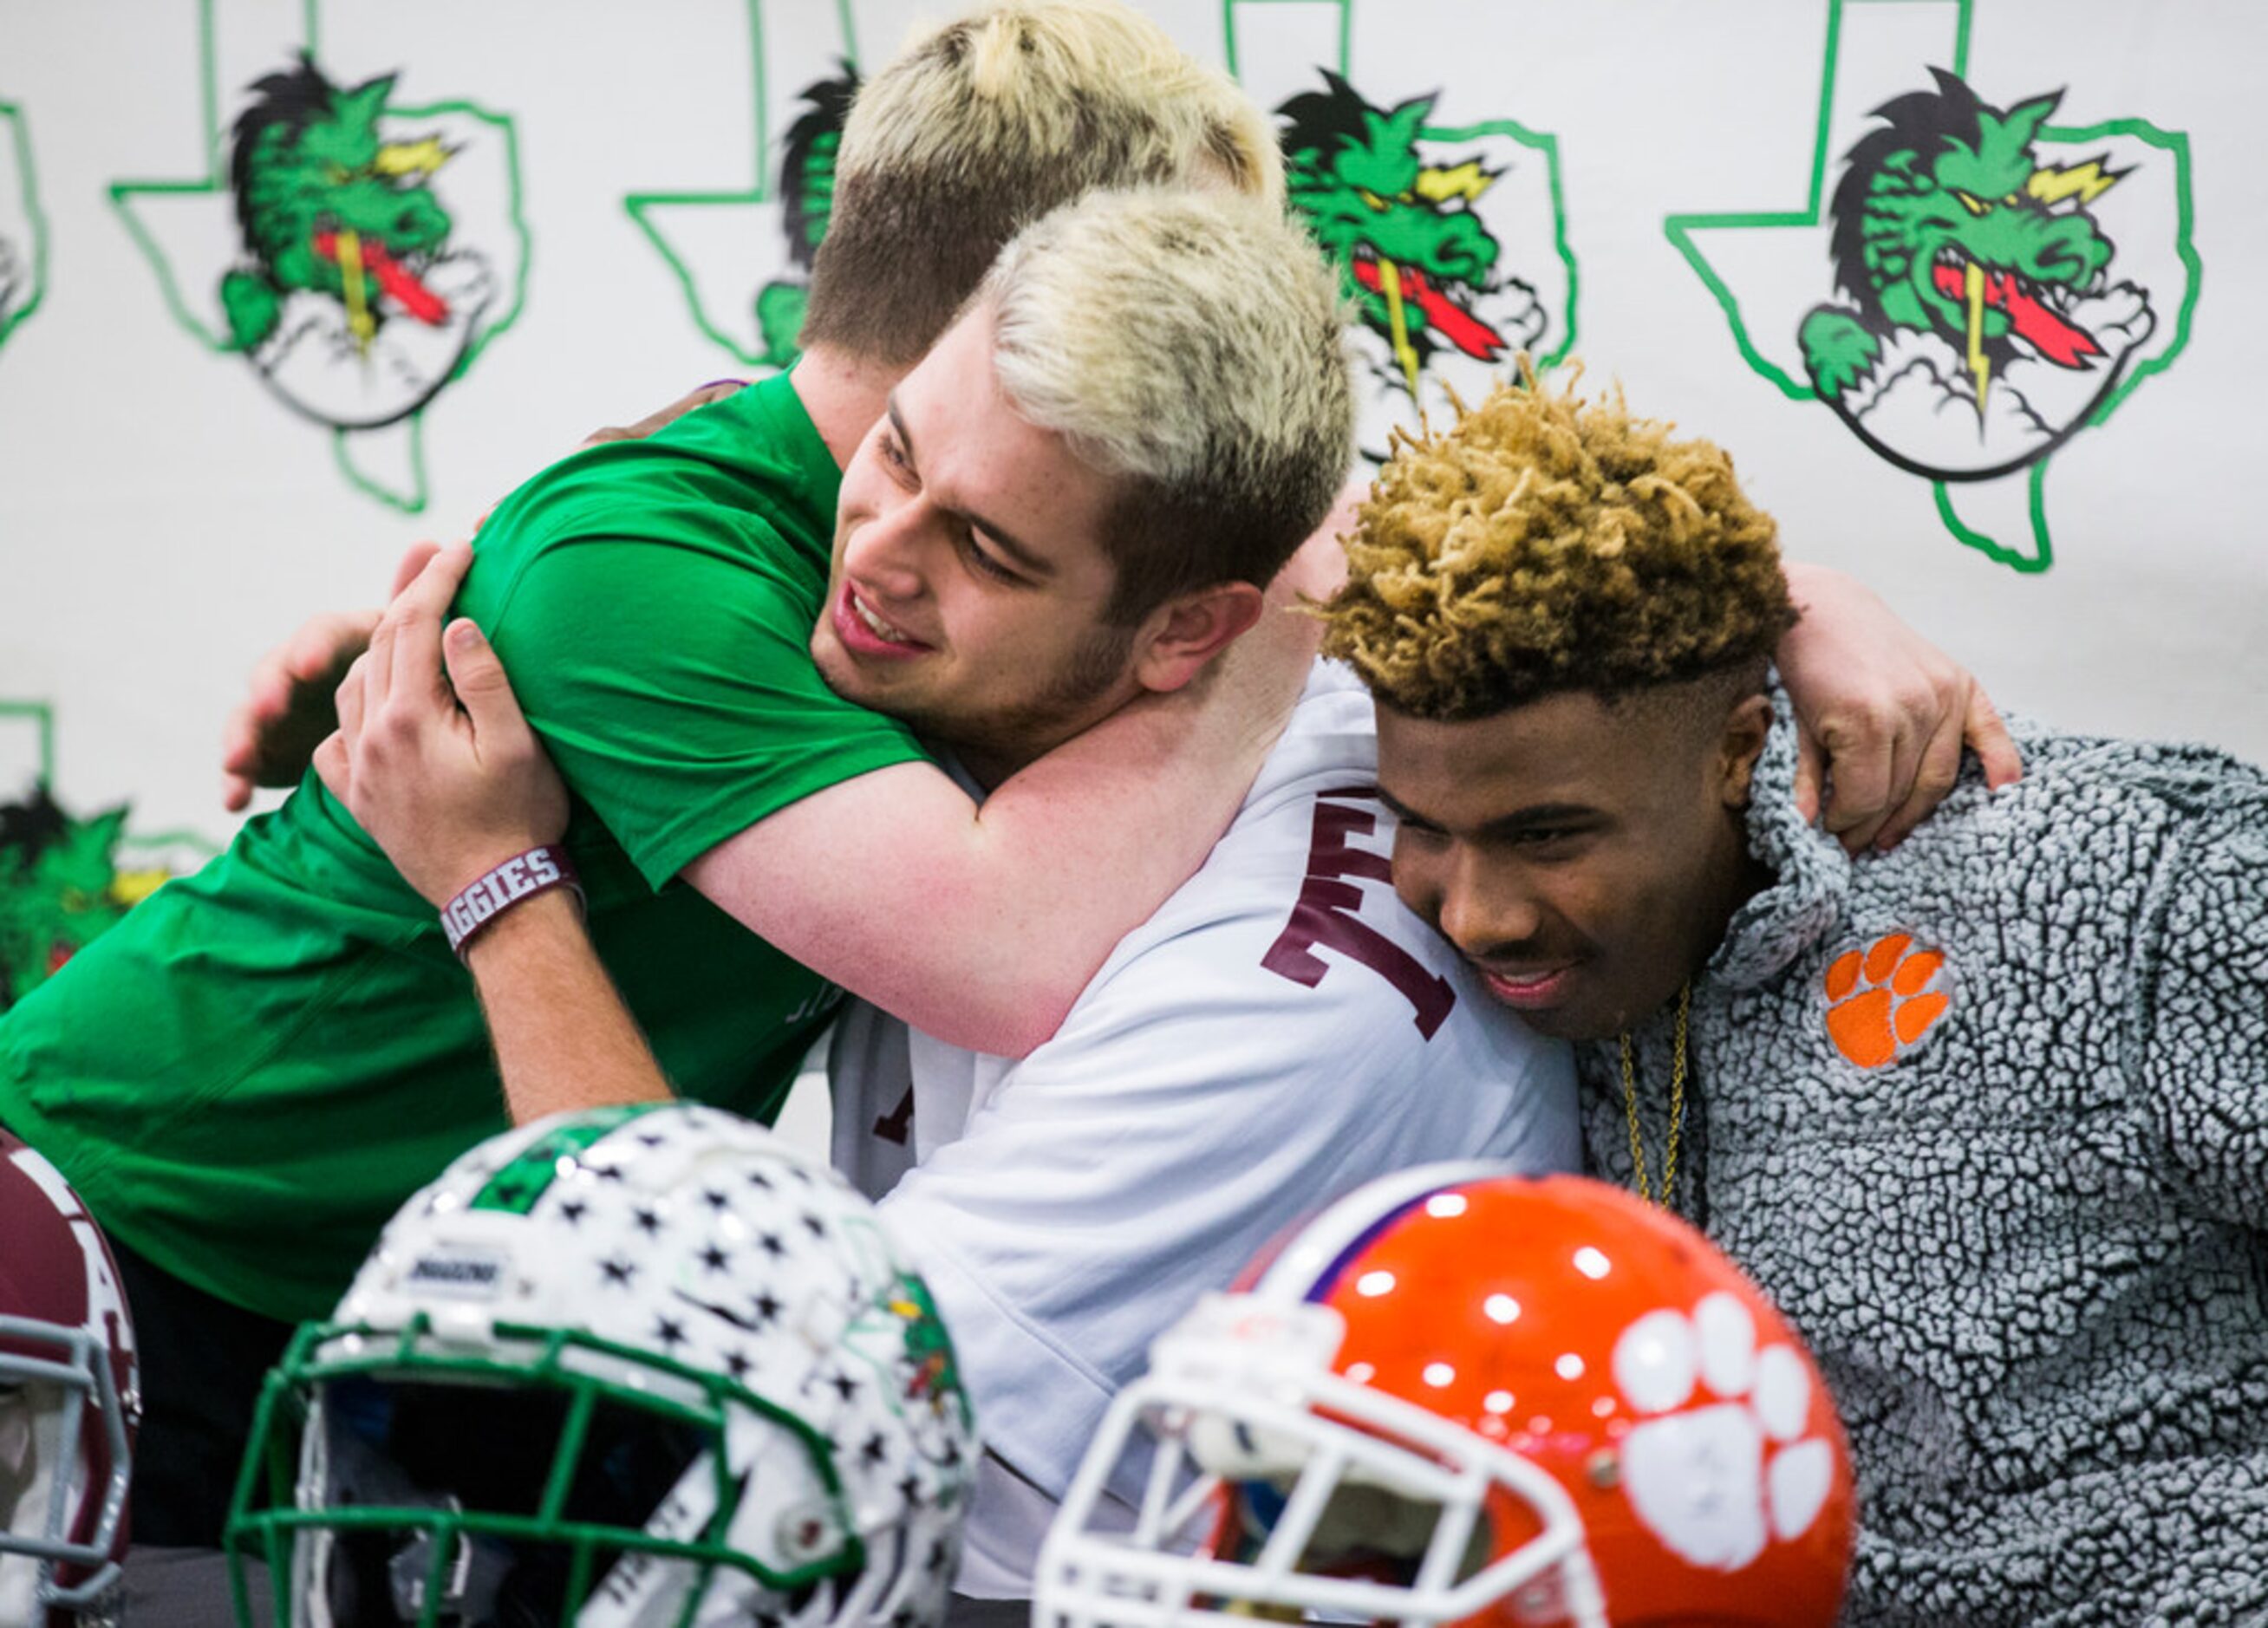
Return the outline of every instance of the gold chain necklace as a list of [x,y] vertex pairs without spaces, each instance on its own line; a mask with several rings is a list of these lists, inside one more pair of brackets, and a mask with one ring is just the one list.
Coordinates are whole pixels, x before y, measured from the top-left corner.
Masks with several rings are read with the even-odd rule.
[[1670,1119],[1664,1151],[1662,1177],[1659,1197],[1652,1189],[1639,1123],[1632,1041],[1628,1030],[1620,1035],[1620,1054],[1625,1110],[1637,1191],[1641,1197],[1669,1209],[1680,1143],[1688,1070],[1688,1025],[1690,995],[1690,981],[1681,989],[1674,1031]]

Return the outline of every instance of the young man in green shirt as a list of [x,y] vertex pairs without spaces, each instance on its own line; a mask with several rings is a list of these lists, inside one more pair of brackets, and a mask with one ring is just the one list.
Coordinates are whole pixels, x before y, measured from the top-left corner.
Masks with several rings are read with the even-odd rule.
[[[1234,87],[1125,7],[1094,0],[999,6],[932,34],[872,82],[845,133],[830,236],[816,270],[802,363],[647,441],[595,449],[546,472],[492,515],[461,601],[504,649],[577,798],[569,838],[601,953],[685,1092],[769,1118],[844,983],[916,1020],[998,1051],[1019,1052],[1049,1032],[1113,943],[1197,866],[1265,750],[1265,720],[1296,697],[1307,662],[1295,640],[1200,696],[1171,681],[1257,618],[1262,581],[1322,517],[1344,473],[1348,396],[1329,274],[1280,221],[1280,164],[1264,121]],[[331,797],[312,783],[197,876],[174,882],[0,1021],[0,1119],[63,1168],[128,1257],[151,1403],[135,1512],[144,1542],[212,1542],[253,1391],[292,1321],[328,1311],[387,1218],[453,1156],[510,1123],[469,983],[429,909]],[[839,467],[883,413],[886,398],[1023,218],[1093,185],[1191,180],[1268,201],[1247,232],[1277,264],[1244,267],[1268,320],[1228,317],[1306,372],[1307,412],[1224,425],[1249,452],[1254,566],[1204,560],[1095,632],[1160,663],[1159,693],[976,804],[926,757],[904,726],[837,697],[806,651],[825,603]],[[1020,652],[1019,684],[1057,704],[1017,725],[1045,745],[1070,736],[1101,706],[1085,606],[1054,622],[1080,637]],[[1172,522],[1217,505],[1134,479],[1109,495],[1113,519],[1138,497]]]

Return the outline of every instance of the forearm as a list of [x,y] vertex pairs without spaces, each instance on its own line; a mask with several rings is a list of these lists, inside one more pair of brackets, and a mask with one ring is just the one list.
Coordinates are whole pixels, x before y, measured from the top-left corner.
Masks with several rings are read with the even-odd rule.
[[[1228,826],[1298,702],[1320,641],[1320,623],[1290,608],[1318,578],[1301,570],[1319,558],[1326,573],[1344,562],[1334,537],[1307,549],[1271,587],[1262,619],[1198,681],[1211,688],[1197,706],[1125,709],[1007,778],[977,810],[973,839],[964,848],[969,916],[984,926],[983,902],[1006,901],[1012,911],[992,926],[983,970],[998,1035],[954,1042],[1017,1057],[1052,1035],[1120,939],[1155,912],[1204,863]],[[970,998],[969,979],[939,975],[949,961],[915,962],[916,985],[909,997],[931,1014],[908,1020],[945,1039]]]
[[1128,709],[1008,778],[980,807],[938,770],[903,764],[850,780],[792,804],[694,860],[683,873],[698,890],[801,963],[941,1040],[976,1050],[1020,1057],[1053,1032],[1117,941],[1152,914],[1198,867],[1231,820],[1298,692],[1296,681],[1262,704],[1226,689],[1194,707]]
[[467,945],[467,958],[486,1015],[512,1121],[521,1124],[557,1111],[668,1100],[674,1095],[660,1066],[591,945],[576,903],[564,890],[555,890],[518,904],[493,920]]
[[[939,952],[974,929],[981,954],[966,959],[952,979],[935,976],[933,969],[950,965],[917,958],[909,998],[924,1006],[928,1019],[955,1021],[954,1010],[970,999],[966,960],[982,969],[977,987],[997,1015],[989,1020],[1014,1031],[983,1050],[1020,1057],[1054,1031],[1124,934],[1149,918],[1204,863],[1227,828],[1282,725],[1282,713],[1238,717],[1225,700],[1219,714],[1194,722],[1167,712],[1123,711],[1005,780],[976,811],[956,855],[959,925],[940,918],[932,928]],[[908,1020],[934,1035],[937,1022],[909,1014]]]

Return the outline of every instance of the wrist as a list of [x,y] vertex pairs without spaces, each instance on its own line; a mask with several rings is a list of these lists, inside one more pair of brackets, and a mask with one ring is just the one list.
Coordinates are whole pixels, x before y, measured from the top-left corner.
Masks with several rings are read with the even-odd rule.
[[499,862],[471,880],[439,908],[440,920],[451,948],[462,959],[472,944],[507,916],[552,893],[571,894],[578,907],[583,895],[578,876],[563,844],[537,844]]
[[477,980],[517,958],[536,954],[540,947],[587,938],[580,900],[571,889],[560,888],[536,895],[491,919],[487,926],[467,940],[460,954]]

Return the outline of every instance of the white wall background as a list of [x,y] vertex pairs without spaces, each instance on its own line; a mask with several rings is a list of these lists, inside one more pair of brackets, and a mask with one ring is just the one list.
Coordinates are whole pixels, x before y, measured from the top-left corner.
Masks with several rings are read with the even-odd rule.
[[[39,304],[0,339],[0,698],[52,708],[57,796],[76,813],[131,800],[136,829],[229,833],[216,798],[215,733],[251,659],[313,608],[372,600],[406,542],[461,532],[494,499],[598,424],[622,421],[740,365],[696,326],[681,283],[622,206],[629,193],[747,193],[759,187],[758,131],[777,139],[800,89],[846,46],[878,62],[930,6],[865,0],[0,0],[0,136],[26,134],[45,244]],[[1580,355],[1624,381],[1634,404],[1724,441],[1795,553],[1850,570],[1984,674],[2003,703],[2084,729],[2198,738],[2268,758],[2268,549],[2258,497],[2268,380],[2268,174],[2259,130],[2268,15],[2250,1],[1852,0],[1840,13],[1845,71],[1919,89],[1966,31],[1968,80],[1996,105],[2067,86],[2058,126],[2131,118],[2186,135],[2200,289],[2185,350],[2056,455],[2045,483],[2055,564],[2024,574],[1956,542],[1939,520],[1927,483],[1873,455],[1818,401],[1792,401],[1742,363],[1723,312],[1663,232],[1670,214],[1800,210],[1811,174],[1829,0],[1350,0],[1348,77],[1380,107],[1439,90],[1432,129],[1508,121],[1556,139]],[[424,411],[426,507],[401,513],[345,480],[325,433],[183,330],[107,190],[116,182],[203,179],[207,18],[220,126],[234,118],[250,77],[282,68],[313,25],[320,63],[342,84],[398,70],[397,106],[467,100],[513,121],[529,245],[524,310]],[[1149,8],[1196,52],[1237,64],[1270,106],[1336,63],[1339,5],[1157,0]],[[673,217],[713,318],[730,320],[781,260],[776,212],[683,210]],[[1547,350],[1564,336],[1565,274],[1530,207],[1550,177],[1539,149],[1498,143],[1504,262],[1544,291]],[[2170,325],[2180,269],[2151,222],[2172,218],[2170,157],[2122,181],[2122,267],[2154,268],[2153,304]],[[36,762],[29,729],[0,718],[0,802],[21,792]],[[492,204],[459,195],[459,233],[512,254]],[[0,239],[30,232],[10,152],[0,149]],[[210,267],[183,271],[184,297],[210,298]],[[444,168],[432,187],[446,200],[476,189]],[[758,110],[752,49],[761,34],[769,96]],[[1757,322],[1784,341],[1803,305]],[[1799,299],[1830,298],[1823,263]],[[400,454],[370,442],[372,468]]]

